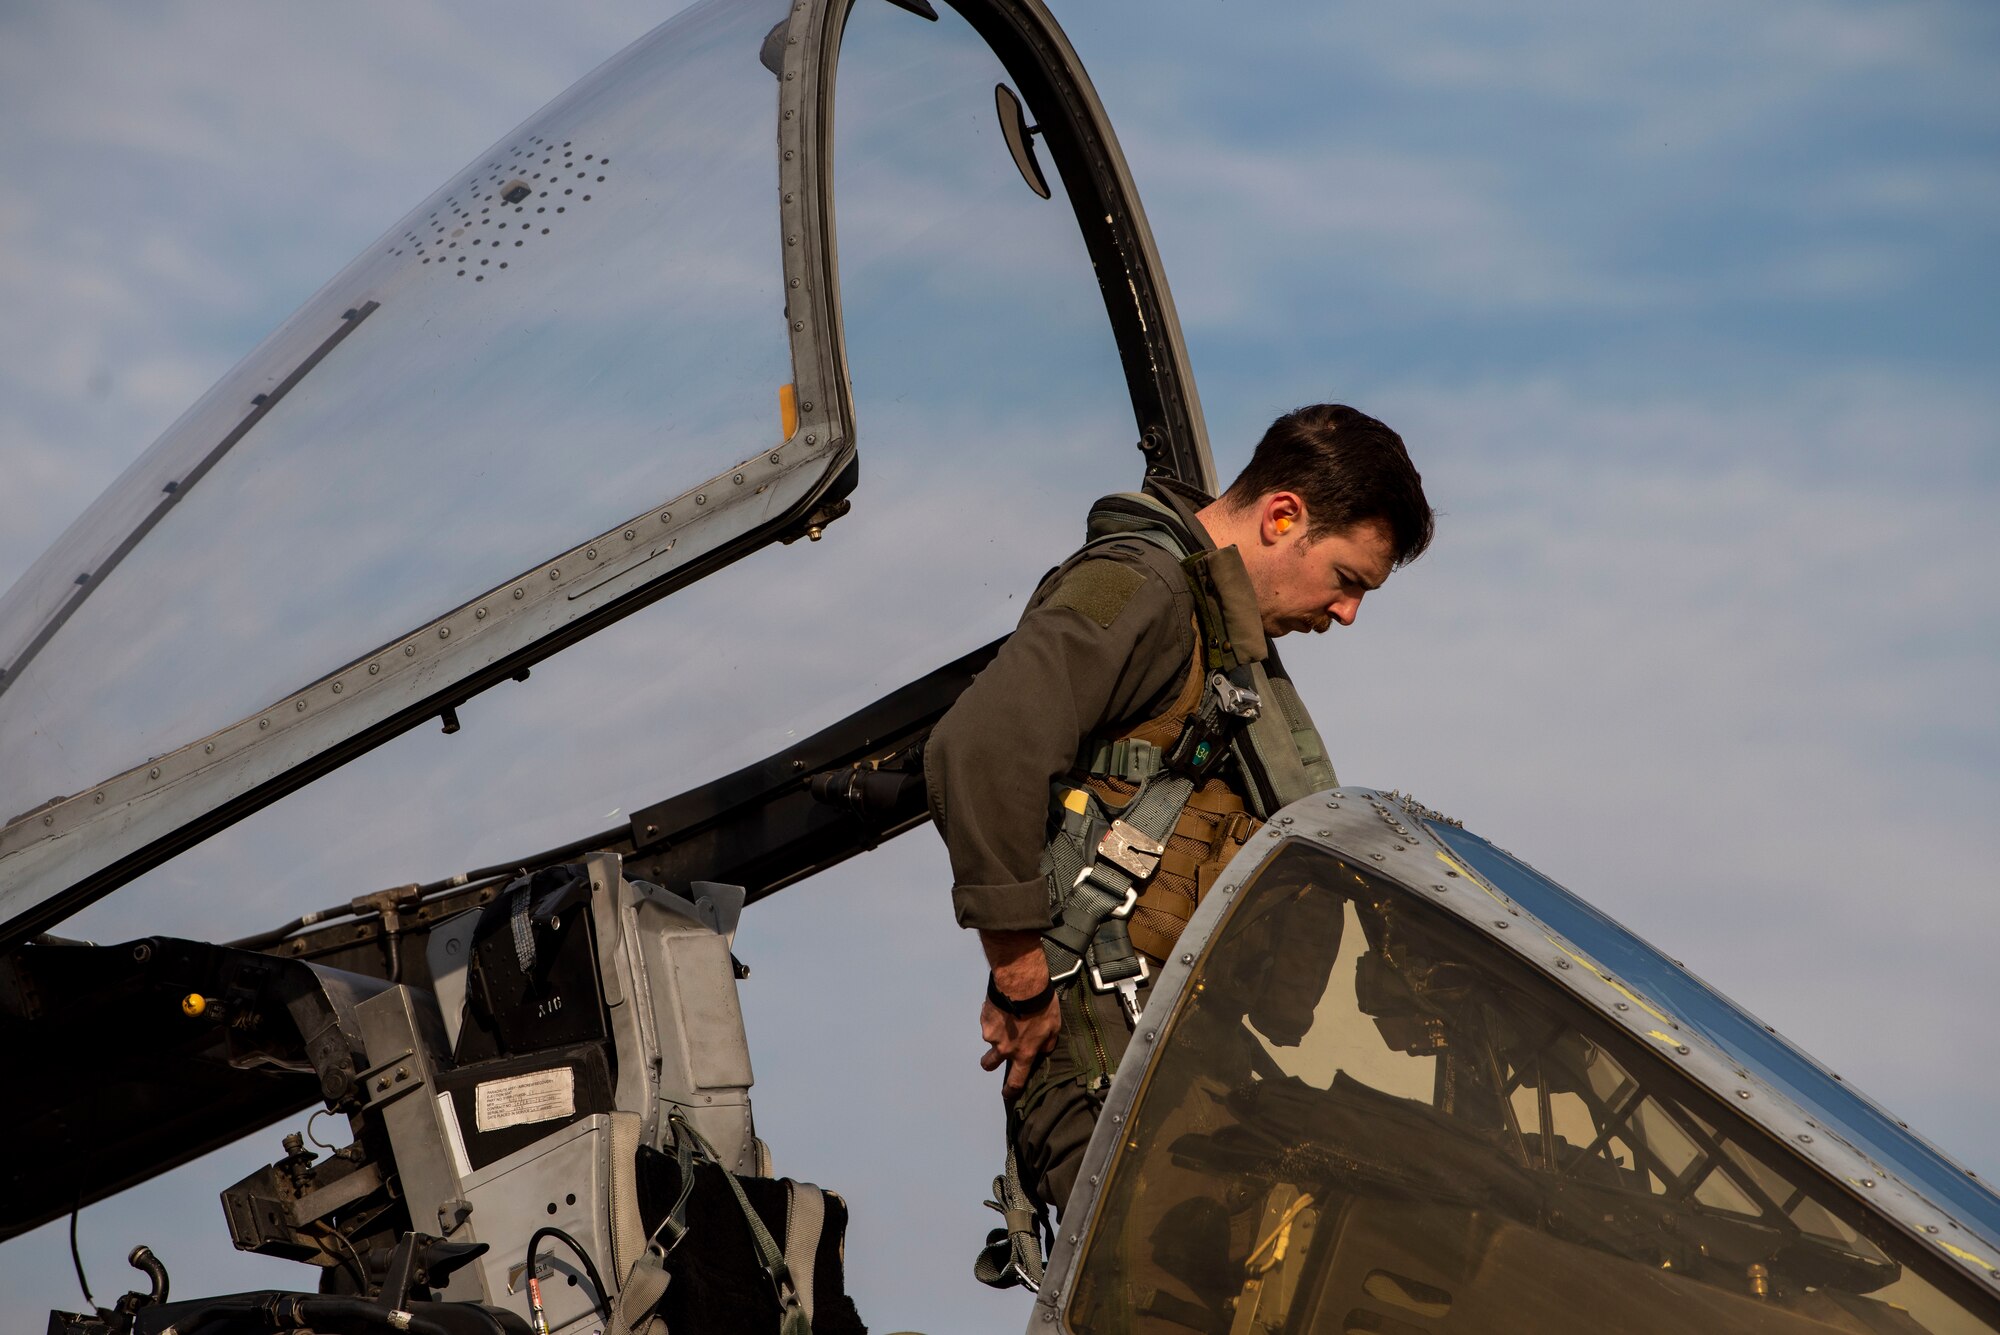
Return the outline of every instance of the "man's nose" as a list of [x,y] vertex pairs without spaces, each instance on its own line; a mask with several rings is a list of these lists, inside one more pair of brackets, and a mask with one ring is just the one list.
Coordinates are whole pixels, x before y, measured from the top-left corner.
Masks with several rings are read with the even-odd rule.
[[1329,604],[1328,611],[1331,617],[1343,627],[1351,627],[1356,619],[1361,601],[1360,597],[1342,597]]

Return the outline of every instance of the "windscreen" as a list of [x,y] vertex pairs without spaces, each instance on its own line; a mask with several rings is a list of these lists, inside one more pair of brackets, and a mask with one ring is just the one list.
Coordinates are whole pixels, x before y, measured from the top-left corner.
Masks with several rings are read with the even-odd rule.
[[791,379],[778,216],[777,122],[784,0],[718,0],[683,13],[631,47],[469,163],[340,274],[184,416],[0,600],[0,815],[4,822],[227,726],[594,535],[612,529],[785,439],[780,398]]
[[1902,1239],[1863,1217],[1837,1190],[1572,1002],[1538,985],[1427,905],[1324,848],[1284,847],[1244,890],[1191,974],[1111,1164],[1067,1312],[1071,1329],[1153,1332],[1623,1332],[1639,1335],[1691,1332],[1965,1332],[1998,1330],[1990,1312],[1971,1312],[1919,1273]]
[[1833,1074],[1675,963],[1567,890],[1476,834],[1438,820],[1426,826],[1473,873],[1590,953],[1598,963],[1759,1074],[1832,1131],[1963,1220],[1977,1221],[1990,1235],[2000,1234],[2000,1200],[1899,1122],[1863,1098]]

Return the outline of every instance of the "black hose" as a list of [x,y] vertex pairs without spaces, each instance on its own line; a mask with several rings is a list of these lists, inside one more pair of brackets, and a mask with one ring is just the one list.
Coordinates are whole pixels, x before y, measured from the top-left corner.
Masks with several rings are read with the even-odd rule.
[[613,1318],[609,1295],[590,1256],[572,1236],[562,1229],[552,1226],[542,1226],[532,1234],[527,1247],[525,1275],[533,1277],[539,1243],[546,1237],[552,1237],[566,1244],[581,1262],[587,1276],[593,1286],[597,1296],[596,1309],[610,1322]]
[[308,1296],[289,1302],[291,1323],[276,1327],[283,1330],[306,1329],[331,1335],[373,1335],[377,1331],[389,1335],[447,1335],[446,1328],[432,1319],[408,1313],[392,1321],[392,1310],[363,1298]]
[[287,1293],[257,1293],[216,1300],[175,1321],[174,1328],[195,1335],[205,1324],[222,1317],[251,1318],[261,1328],[273,1331],[311,1330],[326,1335],[449,1335],[445,1327],[433,1319],[406,1312],[397,1312],[364,1299]]
[[146,1274],[150,1282],[149,1301],[154,1305],[167,1303],[169,1292],[169,1277],[165,1266],[149,1248],[142,1244],[134,1248],[128,1255],[128,1263]]
[[[440,892],[479,886],[492,881],[512,878],[528,868],[560,863],[579,853],[601,849],[630,836],[630,827],[624,825],[514,861],[475,869],[416,886],[412,894],[412,906]],[[255,951],[264,950],[283,941],[301,930],[332,919],[353,916],[367,910],[348,903],[302,915],[277,928],[225,943],[228,948]]]
[[254,951],[276,944],[298,931],[326,920],[352,915],[356,911],[351,904],[344,904],[302,915],[279,927],[248,937],[224,943],[227,948]]
[[[463,874],[467,880],[481,880],[491,877],[516,875],[528,868],[550,865],[566,861],[579,853],[599,850],[631,836],[631,827],[627,824],[511,862],[473,870]],[[436,882],[431,884],[442,888],[450,882]],[[422,888],[427,891],[433,887],[428,885]]]
[[98,1309],[87,1282],[78,1244],[77,1228],[80,1205],[80,1201],[72,1210],[69,1223],[69,1247],[76,1275],[86,1303],[94,1310]]

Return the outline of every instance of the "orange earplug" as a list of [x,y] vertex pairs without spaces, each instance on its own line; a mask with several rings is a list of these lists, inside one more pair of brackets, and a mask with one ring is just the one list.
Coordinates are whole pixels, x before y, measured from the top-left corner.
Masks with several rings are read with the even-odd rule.
[[1290,517],[1279,517],[1275,522],[1275,529],[1280,535],[1285,533],[1292,527],[1293,521]]

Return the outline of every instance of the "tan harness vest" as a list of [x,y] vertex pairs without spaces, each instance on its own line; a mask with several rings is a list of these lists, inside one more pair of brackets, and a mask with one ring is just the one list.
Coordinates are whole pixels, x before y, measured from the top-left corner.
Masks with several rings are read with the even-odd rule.
[[[1219,776],[1208,780],[1190,796],[1167,839],[1157,868],[1142,890],[1127,927],[1134,947],[1157,963],[1164,963],[1185,926],[1225,865],[1263,825],[1250,813],[1243,798]],[[1206,678],[1201,640],[1197,629],[1196,644],[1182,689],[1162,712],[1114,740],[1148,742],[1164,751],[1172,745],[1199,702]],[[1122,809],[1137,791],[1137,783],[1112,775],[1091,775],[1084,783],[1113,814]]]

